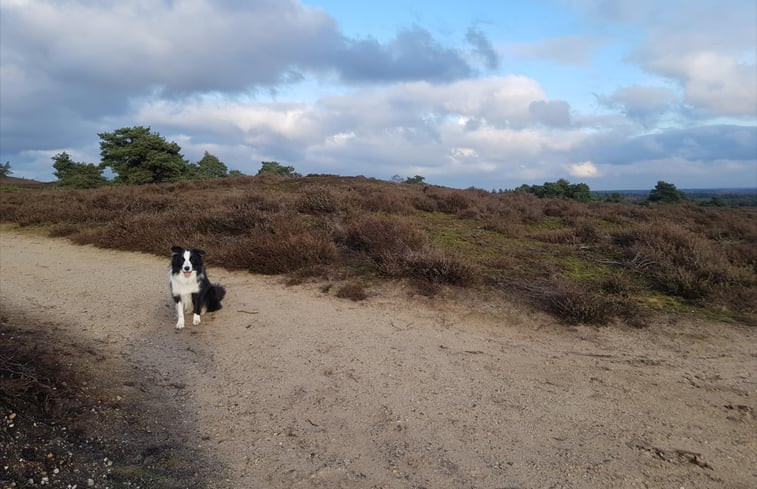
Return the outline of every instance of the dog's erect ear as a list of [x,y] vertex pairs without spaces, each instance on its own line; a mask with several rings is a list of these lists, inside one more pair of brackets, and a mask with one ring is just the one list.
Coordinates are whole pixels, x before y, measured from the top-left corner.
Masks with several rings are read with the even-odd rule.
[[172,254],[173,255],[179,254],[183,253],[184,249],[182,247],[178,246],[174,246],[171,248]]
[[205,254],[204,250],[200,249],[192,249],[191,251],[196,254],[200,255],[201,256]]

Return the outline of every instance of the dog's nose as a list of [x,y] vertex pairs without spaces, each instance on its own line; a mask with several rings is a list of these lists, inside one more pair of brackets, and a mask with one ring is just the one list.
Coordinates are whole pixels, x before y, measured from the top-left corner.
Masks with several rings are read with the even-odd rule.
[[191,267],[189,266],[184,266],[183,269],[184,267],[184,271],[190,271]]

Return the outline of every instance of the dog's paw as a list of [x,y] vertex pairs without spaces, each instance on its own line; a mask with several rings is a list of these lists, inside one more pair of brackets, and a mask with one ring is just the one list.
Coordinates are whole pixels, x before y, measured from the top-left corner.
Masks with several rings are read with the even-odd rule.
[[192,321],[193,325],[198,325],[201,323],[201,319],[200,315],[196,314],[193,314],[193,319]]
[[184,320],[182,319],[177,322],[175,328],[178,329],[183,329],[185,326]]

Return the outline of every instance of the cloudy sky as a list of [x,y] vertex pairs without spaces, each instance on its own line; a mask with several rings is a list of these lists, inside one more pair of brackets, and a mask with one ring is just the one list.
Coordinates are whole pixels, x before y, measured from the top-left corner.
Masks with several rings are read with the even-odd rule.
[[275,160],[295,167],[298,172],[369,176],[384,179],[421,175],[430,183],[455,187],[506,188],[564,178],[589,184],[592,189],[649,189],[662,179],[682,187],[757,187],[757,11],[754,0],[534,0],[528,1],[440,0],[355,2],[348,0],[1,0],[0,11],[0,162],[10,161],[14,176],[52,181],[51,156],[65,150],[77,161],[99,162],[99,133],[136,125],[148,126],[181,146],[184,156],[194,163],[208,150],[234,169],[254,175],[263,160]]

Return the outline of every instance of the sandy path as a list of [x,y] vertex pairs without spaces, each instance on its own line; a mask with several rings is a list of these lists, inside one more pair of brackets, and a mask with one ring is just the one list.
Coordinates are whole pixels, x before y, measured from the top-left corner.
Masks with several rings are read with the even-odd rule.
[[757,486],[757,341],[754,327],[681,322],[640,330],[620,328],[565,328],[540,317],[476,313],[435,302],[424,304],[394,297],[355,303],[326,296],[315,287],[285,287],[279,279],[209,268],[211,279],[227,286],[224,309],[203,319],[203,323],[176,333],[167,283],[167,258],[73,246],[64,241],[3,229],[0,245],[0,303],[3,315],[58,327],[67,335],[97,344],[112,365],[99,375],[130,375],[168,393],[183,427],[177,435],[186,443],[202,447],[226,472],[210,486],[222,488],[388,488],[695,487],[749,488]]

